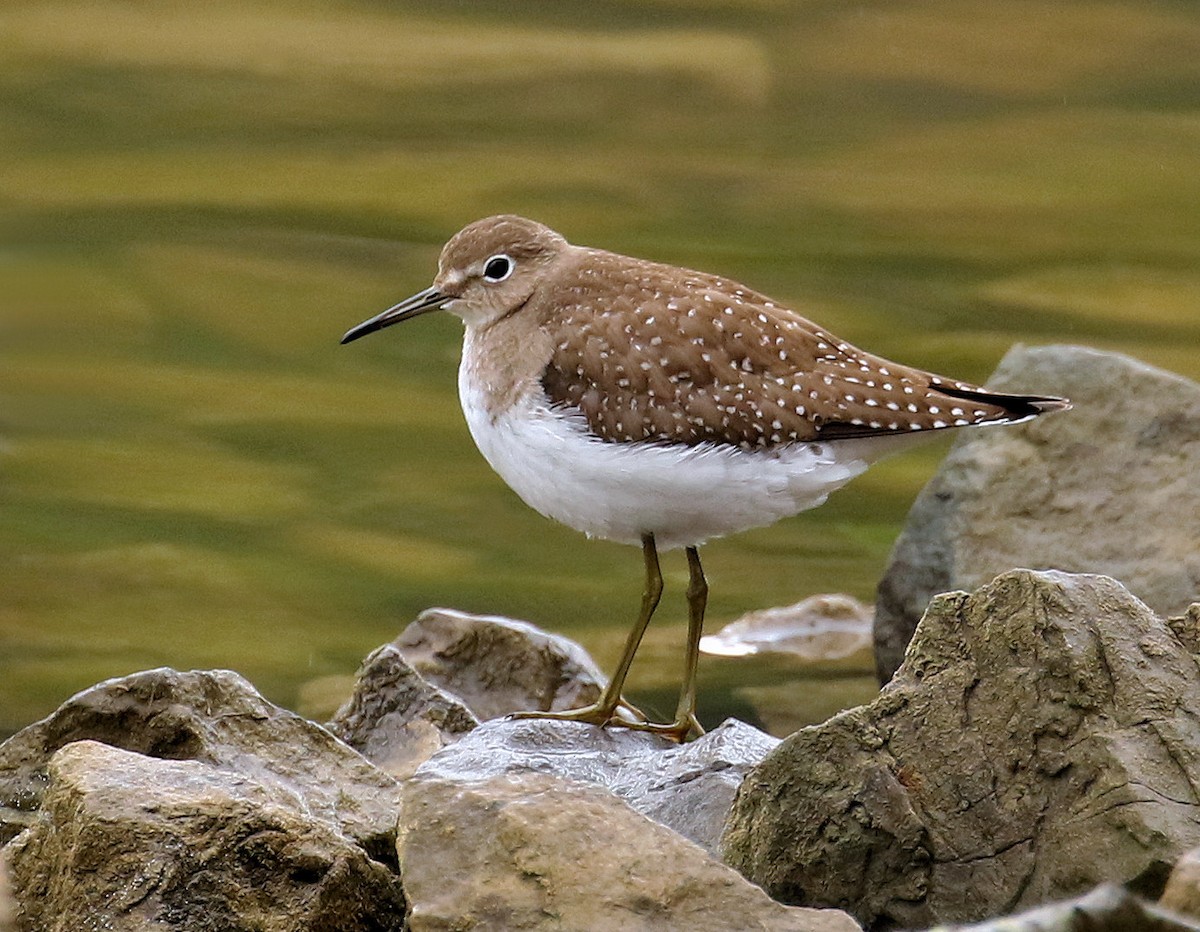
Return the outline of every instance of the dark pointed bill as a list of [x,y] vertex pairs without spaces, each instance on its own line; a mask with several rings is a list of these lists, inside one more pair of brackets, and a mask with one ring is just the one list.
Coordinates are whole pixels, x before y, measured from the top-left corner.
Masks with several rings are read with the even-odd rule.
[[438,309],[451,300],[452,296],[443,293],[432,287],[410,297],[379,314],[350,329],[340,341],[343,345],[371,333],[389,326]]

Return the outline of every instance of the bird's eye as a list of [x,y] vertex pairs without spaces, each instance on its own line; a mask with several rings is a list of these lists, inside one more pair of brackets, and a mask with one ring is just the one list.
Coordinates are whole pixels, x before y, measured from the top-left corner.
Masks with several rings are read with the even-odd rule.
[[510,275],[514,268],[514,262],[506,255],[500,254],[489,258],[485,264],[483,276],[488,281],[493,283],[502,281]]

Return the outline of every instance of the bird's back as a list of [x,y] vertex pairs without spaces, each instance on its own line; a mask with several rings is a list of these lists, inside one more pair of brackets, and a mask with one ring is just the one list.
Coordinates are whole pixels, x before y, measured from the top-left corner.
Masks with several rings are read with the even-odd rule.
[[1000,395],[874,356],[831,334],[794,311],[749,288],[720,277],[594,250],[578,250],[572,261],[563,263],[533,298],[552,349],[540,381],[549,403],[580,411],[595,436],[609,442],[733,445],[745,450],[770,449],[797,442],[841,439],[1021,420],[1038,412],[1037,403],[1055,399]]

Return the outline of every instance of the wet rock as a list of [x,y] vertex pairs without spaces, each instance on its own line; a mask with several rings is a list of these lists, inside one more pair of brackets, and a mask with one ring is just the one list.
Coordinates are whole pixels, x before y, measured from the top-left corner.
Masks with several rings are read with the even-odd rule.
[[495,776],[523,776],[540,773],[598,786],[620,797],[639,812],[672,829],[711,852],[716,852],[724,821],[736,791],[746,772],[780,742],[749,725],[731,720],[691,743],[680,745],[646,733],[616,729],[600,729],[582,723],[532,720],[487,722],[453,746],[441,751],[418,770],[418,777],[464,784]]
[[597,700],[607,680],[581,646],[569,639],[544,632],[527,623],[496,616],[484,616],[443,608],[426,610],[391,643],[424,679],[459,698],[480,721],[523,710],[563,710],[584,706]]
[[1118,579],[1160,615],[1175,615],[1200,598],[1200,548],[1195,547],[1195,529],[1200,526],[1200,385],[1119,355],[1069,346],[1012,349],[987,384],[999,390],[1042,392],[1070,396],[1075,408],[1016,427],[964,432],[914,506],[879,587],[875,628],[877,670],[884,683],[901,663],[907,643],[929,600],[938,592],[975,588],[1012,567],[1053,568],[1075,572],[1103,573]]
[[153,930],[225,930],[229,932],[285,932],[316,929],[338,932],[401,930],[406,906],[398,877],[322,819],[308,813],[305,799],[277,784],[266,784],[197,760],[161,760],[91,741],[79,741],[55,753],[48,766],[49,781],[36,822],[7,847],[22,927],[53,932],[101,928],[118,932]]
[[1056,903],[1016,915],[971,925],[939,926],[930,932],[1197,932],[1200,927],[1151,904],[1116,885],[1103,885],[1076,899]]
[[807,932],[851,932],[859,927],[843,912],[784,908],[696,846],[636,812],[605,790],[530,772],[468,783],[418,777],[407,783],[397,846],[411,909],[409,920],[412,931],[478,928],[514,930],[689,930],[803,930]]
[[1200,919],[1200,849],[1194,849],[1183,856],[1174,866],[1159,902],[1160,906],[1178,913],[1187,915],[1195,919]]
[[359,752],[378,767],[399,778],[407,778],[431,755],[476,727],[479,722],[461,701],[426,681],[413,669],[394,646],[385,644],[367,657],[357,675],[352,695],[326,726],[328,730]]
[[826,662],[860,655],[866,661],[871,652],[873,612],[871,608],[851,596],[843,594],[814,595],[793,605],[749,612],[716,632],[701,639],[701,650],[711,655],[727,657],[744,657],[771,653],[787,655],[806,662]]
[[1104,882],[1123,883],[1142,895],[1157,896],[1174,861],[1200,843],[1200,679],[1196,658],[1167,624],[1110,578],[1015,570],[974,592],[946,594],[932,601],[896,677],[876,700],[790,736],[747,776],[735,800],[723,844],[727,861],[782,902],[846,908],[867,926],[923,928],[936,922],[971,921],[1078,894]]
[[157,669],[103,682],[69,699],[54,714],[24,729],[0,745],[0,844],[33,822],[46,785],[48,761],[55,752],[73,741],[92,740],[164,760],[192,760],[213,765],[302,800],[306,809],[382,861],[393,857],[395,813],[399,798],[398,783],[319,726],[268,702],[243,678],[229,671],[179,671]]

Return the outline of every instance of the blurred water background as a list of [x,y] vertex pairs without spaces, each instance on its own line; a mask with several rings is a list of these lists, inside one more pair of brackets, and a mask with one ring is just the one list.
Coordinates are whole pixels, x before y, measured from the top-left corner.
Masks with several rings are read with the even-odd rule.
[[[98,679],[157,665],[236,668],[278,703],[318,711],[365,654],[430,604],[513,615],[577,638],[610,670],[637,605],[642,564],[635,549],[591,541],[539,518],[502,485],[472,447],[455,399],[459,323],[439,314],[346,348],[336,342],[346,328],[429,283],[441,242],[470,220],[503,210],[531,215],[580,242],[730,275],[785,301],[876,353],[970,380],[984,380],[1011,343],[1069,341],[1117,350],[1200,379],[1200,12],[1194,2],[1003,0],[505,2],[5,0],[0,23],[0,734],[16,729]],[[747,610],[840,590],[870,601],[908,507],[946,449],[945,441],[881,464],[818,511],[707,547],[711,630]],[[710,724],[773,702],[792,723],[818,719],[874,694],[866,668],[797,671],[771,662],[703,660],[700,715]],[[682,664],[684,563],[676,553],[666,560],[668,593],[630,680],[634,700],[669,715]]]

